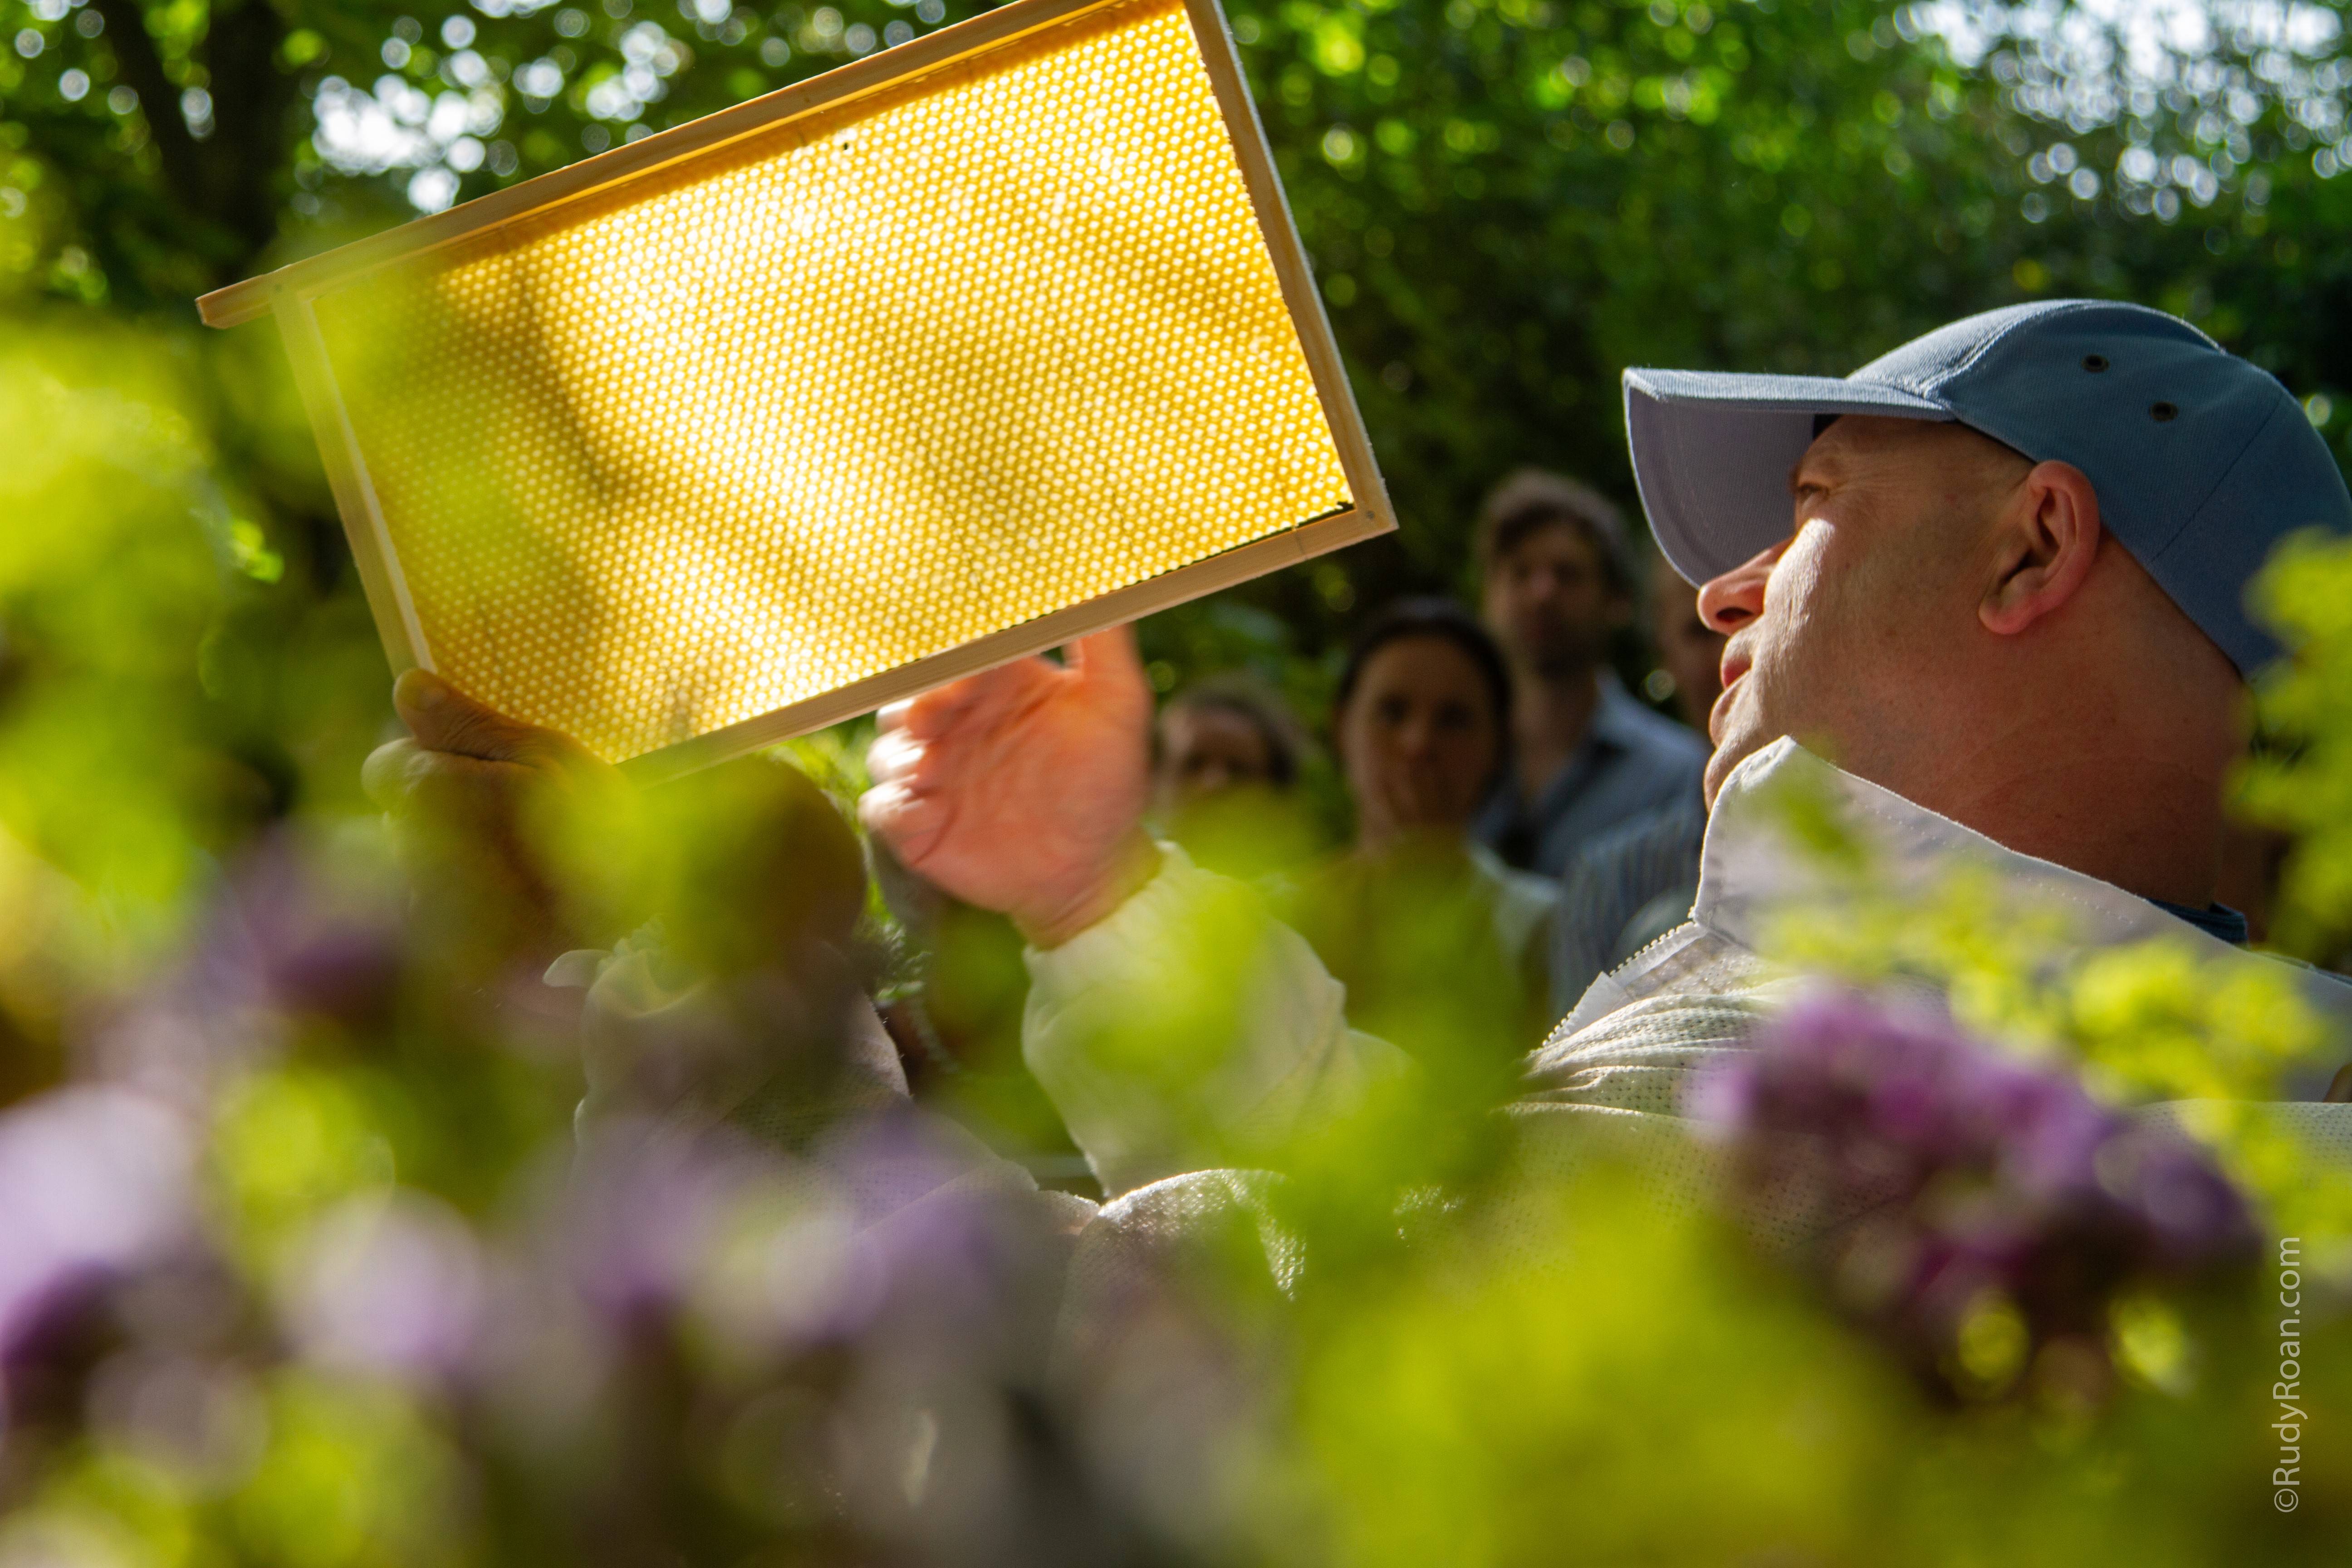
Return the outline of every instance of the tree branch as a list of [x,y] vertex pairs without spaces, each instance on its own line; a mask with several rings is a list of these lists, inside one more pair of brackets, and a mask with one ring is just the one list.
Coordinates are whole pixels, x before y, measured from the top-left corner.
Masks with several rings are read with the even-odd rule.
[[92,7],[105,19],[107,36],[126,83],[138,93],[151,136],[161,156],[167,199],[181,205],[201,200],[205,183],[198,145],[188,131],[179,109],[178,93],[165,71],[139,0],[91,0]]
[[277,238],[282,182],[289,167],[289,116],[298,93],[295,79],[278,63],[288,28],[278,12],[266,0],[214,0],[205,52],[214,105],[215,132],[206,150],[213,174],[210,193],[214,215],[244,240],[247,255],[236,259],[239,274]]

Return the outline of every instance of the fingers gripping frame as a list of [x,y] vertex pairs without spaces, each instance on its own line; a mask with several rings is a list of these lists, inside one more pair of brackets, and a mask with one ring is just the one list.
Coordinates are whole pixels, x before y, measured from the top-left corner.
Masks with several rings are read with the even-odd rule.
[[204,300],[214,325],[277,315],[378,625],[394,665],[424,664],[516,716],[568,731],[646,779],[682,773],[1388,531],[1394,523],[1215,0],[1023,0],[834,72]]

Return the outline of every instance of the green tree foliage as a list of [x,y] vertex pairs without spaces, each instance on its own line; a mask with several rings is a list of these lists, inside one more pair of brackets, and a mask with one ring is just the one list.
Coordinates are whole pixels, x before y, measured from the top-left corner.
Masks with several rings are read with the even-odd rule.
[[193,295],[292,258],[556,168],[660,126],[682,122],[835,65],[943,19],[940,0],[780,9],[765,15],[706,0],[483,5],[355,4],[140,4],[135,0],[13,0],[0,18],[12,41],[0,79],[23,222],[8,270],[55,293],[185,318]]
[[2282,547],[2257,590],[2269,614],[2288,635],[2297,655],[2269,672],[2259,687],[2260,711],[2273,743],[2248,767],[2243,792],[2249,814],[2294,836],[2296,846],[2286,865],[2273,941],[2284,950],[2341,970],[2352,948],[2352,549],[2340,542],[2305,538]]
[[1407,528],[1398,549],[1356,563],[1358,597],[1462,577],[1465,520],[1481,489],[1511,464],[1536,460],[1585,474],[1630,500],[1616,372],[1637,363],[1838,374],[1947,319],[2029,298],[2069,294],[2130,298],[2181,312],[2308,394],[2343,380],[2319,321],[2344,306],[2339,266],[2318,238],[2346,216],[2335,155],[2305,119],[2342,133],[2335,68],[2245,37],[2214,37],[2210,53],[2166,68],[2024,36],[1922,37],[1915,12],[1871,5],[1454,3],[1446,5],[1285,6],[1236,11],[1292,195]]
[[[10,1307],[0,1559],[154,1563],[1047,1561],[1007,1519],[1081,1562],[2307,1562],[2346,1525],[2352,1346],[2340,1304],[2352,1202],[2276,1137],[2200,1127],[2311,1271],[2305,1510],[2278,1512],[2277,1268],[2106,1302],[2106,1341],[2028,1367],[2014,1313],[1971,1311],[1956,1343],[1978,1399],[1939,1405],[1717,1215],[1668,1210],[1609,1166],[1522,1184],[1496,1120],[1422,1092],[1370,1096],[1358,1117],[1271,1148],[1184,1109],[1232,1039],[1255,927],[1222,904],[1105,1031],[1201,1144],[1288,1174],[1241,1192],[1240,1271],[1123,1313],[1141,1332],[1081,1408],[1007,1370],[1064,1283],[1033,1205],[861,1234],[860,1205],[906,1180],[907,1149],[776,1117],[784,1147],[575,1145],[575,1036],[447,960],[451,931],[399,908],[355,780],[383,717],[383,668],[269,332],[197,330],[194,292],[715,108],[961,13],[870,1],[761,13],[634,0],[572,7],[0,0],[0,1100]],[[1459,584],[1466,510],[1498,468],[1546,460],[1626,492],[1614,377],[1631,361],[1837,372],[1957,311],[2058,291],[2125,294],[2177,309],[2280,370],[2336,436],[2345,79],[2326,11],[2301,36],[2135,44],[2068,12],[1958,10],[1948,40],[1868,3],[1251,5],[1233,14],[1299,219],[1407,523],[1403,537],[1161,619],[1149,633],[1164,680],[1238,658],[1321,700],[1316,652],[1394,587]],[[1895,911],[1780,933],[1786,957],[1851,981],[1935,977],[1973,1029],[2118,1100],[2269,1095],[2314,1045],[2291,1000],[2153,947],[2047,973],[2045,926],[1962,883]],[[2305,837],[2284,930],[2323,958],[2352,932],[2347,559],[2315,550],[2272,593],[2305,662],[2269,687],[2262,803]],[[732,913],[787,883],[745,822],[789,783],[712,773],[648,813],[653,837],[687,845],[660,896],[674,950],[720,971],[744,959]],[[1014,1030],[1010,950],[938,986],[940,1023],[972,1035]],[[795,752],[836,794],[856,787],[856,749],[831,734]],[[583,884],[628,868],[630,845],[600,829],[572,847]],[[752,974],[720,1001],[772,1023],[794,974]],[[653,1060],[727,1043],[718,1028],[646,1041]],[[39,1095],[74,1049],[95,1087]],[[672,979],[644,961],[639,999],[662,1013]],[[205,908],[174,950],[166,914]]]
[[[1630,504],[1616,375],[1635,362],[1837,373],[1956,313],[2054,292],[2126,295],[2179,310],[2280,372],[2341,442],[2345,286],[2344,89],[2352,79],[2329,11],[2305,9],[2291,36],[2256,28],[2136,41],[2072,8],[1943,7],[1944,34],[1883,1],[1234,0],[1228,13],[1404,527],[1397,536],[1155,618],[1144,630],[1156,685],[1247,664],[1314,718],[1327,710],[1339,637],[1394,593],[1466,586],[1466,524],[1480,491],[1510,465],[1539,461],[1586,474]],[[719,0],[0,0],[0,331],[58,348],[41,374],[94,408],[122,369],[195,456],[146,477],[175,498],[141,517],[163,561],[213,538],[217,591],[137,624],[180,641],[114,682],[118,750],[101,761],[89,732],[43,721],[50,784],[8,802],[9,821],[34,841],[98,844],[104,792],[68,783],[113,772],[175,821],[253,822],[307,805],[358,808],[357,764],[387,720],[383,668],[307,429],[268,327],[216,334],[193,325],[195,293],[725,106],[971,14],[964,0],[727,6]],[[1019,992],[1000,952],[966,990],[976,1028],[1006,1045]],[[22,718],[77,711],[77,687],[5,710]],[[71,441],[38,394],[21,428]],[[142,347],[100,331],[103,319],[134,323]]]
[[[2331,409],[2350,290],[2331,233],[2346,220],[2343,85],[2335,13],[2315,8],[2167,38],[2126,35],[2070,7],[1944,7],[1940,33],[1882,0],[1656,0],[1236,1],[1230,16],[1404,525],[1400,537],[1238,595],[1272,619],[1204,607],[1162,618],[1150,635],[1164,683],[1221,662],[1253,661],[1314,697],[1286,659],[1326,648],[1360,610],[1400,591],[1463,584],[1467,519],[1481,490],[1511,465],[1539,461],[1586,474],[1630,502],[1616,375],[1629,363],[1837,373],[1961,312],[2057,292],[2129,297],[2183,312]],[[81,300],[184,323],[194,292],[566,163],[644,130],[678,123],[970,13],[939,0],[729,7],[720,0],[600,0],[583,5],[300,0],[5,0],[0,6],[0,297]],[[313,462],[268,352],[211,341],[226,456],[251,463],[297,565],[337,550]],[[330,561],[291,574],[292,591],[348,588]]]

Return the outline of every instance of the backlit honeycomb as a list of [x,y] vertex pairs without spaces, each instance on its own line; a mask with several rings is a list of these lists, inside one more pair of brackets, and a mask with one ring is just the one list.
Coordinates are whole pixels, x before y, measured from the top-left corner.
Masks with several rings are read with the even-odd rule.
[[812,697],[1346,507],[1349,491],[1190,25],[1180,4],[1149,0],[1088,15],[847,108],[801,118],[620,190],[361,278],[314,306],[436,668],[503,710],[568,731],[612,759],[632,757]]

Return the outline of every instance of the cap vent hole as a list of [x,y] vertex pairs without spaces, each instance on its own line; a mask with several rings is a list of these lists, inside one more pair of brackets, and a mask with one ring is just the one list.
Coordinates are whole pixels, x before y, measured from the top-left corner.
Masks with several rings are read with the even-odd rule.
[[2087,372],[2095,374],[2106,372],[2110,365],[2109,360],[2104,355],[2094,353],[2084,356],[2082,362],[2083,368]]
[[2178,416],[2179,411],[2176,405],[2169,402],[2158,402],[2151,406],[2150,413],[2153,419],[2159,423],[2170,422]]

